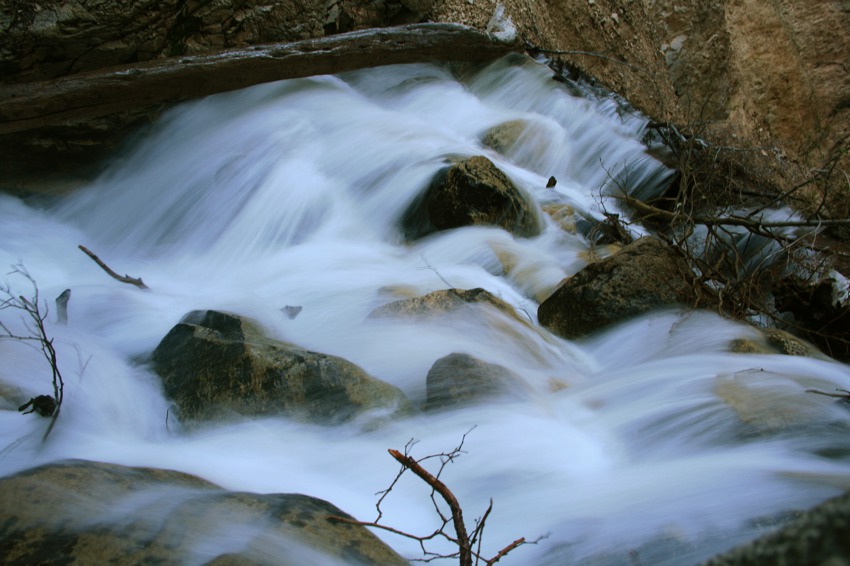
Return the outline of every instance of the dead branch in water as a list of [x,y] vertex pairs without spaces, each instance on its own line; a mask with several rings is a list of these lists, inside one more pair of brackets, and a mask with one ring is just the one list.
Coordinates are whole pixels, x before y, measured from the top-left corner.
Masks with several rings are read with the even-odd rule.
[[806,392],[808,393],[812,393],[835,398],[841,399],[845,401],[850,402],[850,391],[843,389],[835,389],[841,393],[830,393],[814,389],[807,389]]
[[41,352],[51,369],[52,375],[53,395],[38,395],[19,407],[19,411],[25,414],[36,412],[41,416],[51,418],[50,422],[42,438],[44,442],[54,427],[62,407],[64,392],[64,381],[58,365],[57,354],[53,344],[53,339],[48,336],[45,325],[49,310],[45,301],[43,310],[40,306],[39,289],[34,279],[23,265],[15,265],[11,273],[22,276],[30,282],[33,288],[32,298],[14,294],[8,284],[0,285],[0,290],[7,298],[0,303],[0,310],[11,309],[23,311],[22,318],[26,333],[15,333],[0,320],[0,338],[14,340],[28,343]]
[[144,283],[141,278],[134,278],[127,275],[122,276],[118,274],[110,268],[96,255],[84,246],[82,245],[77,246],[102,268],[105,272],[118,281],[134,285],[142,289],[150,289]]
[[[463,520],[463,511],[456,497],[440,477],[446,465],[461,455],[467,433],[463,435],[459,445],[449,452],[429,455],[417,460],[410,456],[410,450],[417,441],[411,440],[406,444],[404,453],[394,449],[388,449],[389,454],[403,466],[387,489],[383,491],[376,505],[378,515],[375,521],[368,522],[337,516],[328,516],[327,521],[377,528],[418,541],[426,562],[436,559],[458,558],[460,566],[471,566],[482,562],[488,566],[493,565],[514,549],[524,544],[536,544],[540,539],[530,542],[523,537],[515,540],[503,548],[491,558],[486,558],[481,555],[481,543],[486,522],[492,510],[493,504],[492,500],[482,517],[476,521],[476,526],[470,534]],[[403,475],[408,469],[432,488],[431,498],[435,511],[440,518],[440,526],[431,533],[421,536],[412,534],[380,523],[383,513],[381,505]],[[425,543],[437,538],[444,538],[458,547],[457,553],[445,554],[435,553],[426,548]],[[422,466],[422,461],[438,458],[442,463],[435,475]],[[450,512],[448,516],[441,509],[436,498],[435,493],[448,505]],[[450,521],[454,527],[455,537],[445,530]]]

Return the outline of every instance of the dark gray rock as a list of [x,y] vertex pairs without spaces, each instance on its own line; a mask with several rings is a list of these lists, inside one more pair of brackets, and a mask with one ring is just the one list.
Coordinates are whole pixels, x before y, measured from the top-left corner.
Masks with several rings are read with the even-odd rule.
[[416,239],[437,231],[476,225],[497,226],[519,237],[530,237],[540,234],[541,224],[533,201],[512,183],[508,177],[484,156],[475,156],[459,162],[438,173],[425,193],[406,212],[402,221],[402,230],[407,238]]
[[166,394],[176,403],[181,420],[195,421],[234,416],[258,416],[282,414],[322,424],[337,424],[369,411],[404,412],[411,410],[411,404],[398,388],[370,376],[357,366],[341,358],[314,352],[268,338],[255,324],[239,316],[215,311],[193,311],[171,330],[154,351],[151,360],[154,370],[161,376]]
[[17,2],[13,0],[0,0],[0,29],[5,30],[0,39],[0,78],[18,82],[45,79],[109,66],[142,61],[168,56],[203,53],[250,44],[300,40],[323,35],[321,24],[326,2],[322,0],[279,0],[272,3],[259,0],[240,0],[236,2],[182,2],[178,0],[131,0],[123,2],[95,2],[83,0],[40,0],[36,2]]
[[426,385],[427,394],[425,410],[440,409],[457,405],[466,405],[495,397],[528,398],[531,393],[529,386],[519,375],[500,365],[485,362],[467,354],[453,353],[436,361],[428,373]]
[[574,339],[661,307],[676,306],[697,307],[710,302],[709,293],[698,286],[691,270],[682,258],[661,240],[649,237],[644,237],[625,247],[615,255],[588,266],[564,282],[538,309],[539,323],[564,338]]

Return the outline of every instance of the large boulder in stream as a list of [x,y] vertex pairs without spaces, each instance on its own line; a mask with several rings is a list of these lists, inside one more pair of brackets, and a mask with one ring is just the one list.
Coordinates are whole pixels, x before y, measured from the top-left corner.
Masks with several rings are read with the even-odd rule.
[[370,376],[357,366],[341,358],[311,351],[267,337],[256,324],[240,316],[216,311],[191,311],[168,333],[152,354],[151,361],[154,370],[161,376],[166,394],[176,403],[180,418],[195,421],[234,416],[262,416],[282,414],[322,424],[337,424],[368,412],[384,414],[411,411],[412,405],[398,388]]
[[501,397],[518,399],[529,398],[531,391],[529,385],[517,374],[501,365],[485,362],[470,355],[461,353],[453,353],[436,361],[427,374],[426,388],[427,394],[425,410],[441,409],[453,406],[467,405],[478,401]]
[[538,316],[540,324],[566,339],[575,339],[611,325],[665,306],[682,306],[695,307],[707,302],[708,292],[701,289],[688,265],[672,248],[656,238],[644,237],[625,247],[615,255],[588,266],[567,280],[547,299],[539,305]]
[[541,232],[541,223],[532,199],[522,191],[499,169],[488,158],[474,155],[440,171],[434,178],[425,193],[413,203],[402,219],[402,228],[407,238],[416,239],[437,231],[476,225],[494,226],[502,228],[518,237],[533,237]]
[[28,470],[0,480],[0,554],[8,564],[232,564],[300,566],[304,564],[402,565],[409,564],[364,527],[326,519],[330,516],[351,517],[327,501],[300,494],[262,494],[230,492],[197,477],[175,471],[72,460]]
[[703,566],[791,566],[806,565],[839,566],[850,564],[850,501],[850,492],[846,492],[802,514],[777,531],[703,563]]

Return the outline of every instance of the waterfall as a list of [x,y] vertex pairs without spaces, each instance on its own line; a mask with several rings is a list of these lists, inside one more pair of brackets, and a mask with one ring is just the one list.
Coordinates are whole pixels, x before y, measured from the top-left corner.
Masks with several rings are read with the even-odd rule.
[[[0,265],[24,264],[49,302],[67,288],[73,289],[66,326],[47,320],[65,378],[65,403],[47,443],[39,444],[47,420],[0,405],[0,474],[6,475],[44,463],[73,458],[187,471],[233,491],[302,493],[328,500],[361,520],[373,520],[377,492],[388,487],[399,467],[386,453],[416,438],[414,457],[449,451],[467,434],[463,455],[442,473],[472,520],[494,502],[484,541],[487,556],[519,537],[547,537],[507,555],[504,564],[555,564],[595,559],[628,564],[629,553],[660,544],[677,550],[676,558],[645,559],[644,564],[692,564],[760,533],[760,522],[812,506],[850,486],[848,412],[829,398],[804,393],[806,389],[850,389],[848,366],[827,359],[729,353],[730,340],[755,336],[754,329],[707,312],[658,311],[578,342],[564,341],[536,325],[537,304],[559,281],[586,266],[591,245],[582,234],[567,231],[546,214],[541,235],[521,240],[498,228],[476,226],[441,232],[413,243],[404,241],[398,222],[440,169],[462,158],[485,154],[542,208],[562,206],[589,220],[620,209],[612,194],[625,184],[642,197],[659,191],[671,173],[641,145],[648,120],[620,101],[575,84],[568,88],[537,60],[509,57],[482,68],[460,65],[405,65],[273,83],[193,101],[170,110],[96,181],[57,201],[37,202],[0,194]],[[425,376],[436,359],[459,351],[521,374],[533,394],[521,401],[502,401],[394,420],[378,427],[310,425],[280,417],[182,430],[145,359],[173,325],[192,309],[220,309],[253,318],[273,337],[349,360],[373,376],[401,388],[416,405],[425,402]],[[527,323],[467,319],[417,321],[367,319],[370,311],[396,299],[448,288],[484,288],[510,304]],[[49,371],[39,352],[12,340],[0,340],[0,393],[42,394],[49,390]],[[412,480],[398,485],[386,502],[383,522],[412,533],[433,531],[436,519],[425,486]],[[526,121],[528,133],[503,154],[481,143],[487,130],[514,120]],[[89,247],[116,271],[145,279],[149,292],[112,280],[76,248]],[[407,558],[420,556],[418,543],[377,530],[376,534]],[[31,293],[26,281],[12,274],[5,276],[13,294]],[[280,311],[289,304],[304,309],[292,320]],[[0,311],[3,322],[20,324],[8,311]]]

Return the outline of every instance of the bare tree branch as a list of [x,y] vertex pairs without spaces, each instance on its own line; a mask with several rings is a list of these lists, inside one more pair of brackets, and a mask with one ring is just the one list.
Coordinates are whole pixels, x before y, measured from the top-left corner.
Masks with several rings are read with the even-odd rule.
[[[440,478],[445,466],[461,455],[467,432],[463,436],[459,445],[449,452],[429,455],[417,460],[410,455],[410,450],[417,442],[411,439],[405,446],[404,452],[389,448],[388,453],[402,465],[401,469],[387,489],[382,491],[377,504],[378,517],[375,521],[367,522],[339,516],[328,516],[327,521],[377,528],[417,541],[425,557],[417,560],[427,562],[437,559],[458,558],[460,566],[472,566],[474,558],[476,564],[482,561],[488,566],[494,564],[514,549],[524,544],[536,544],[542,537],[529,543],[524,537],[517,539],[503,548],[492,558],[484,558],[481,553],[481,542],[486,521],[492,510],[492,498],[484,515],[476,521],[477,525],[470,536],[463,521],[463,510],[455,495]],[[422,537],[379,523],[383,515],[381,504],[403,475],[408,469],[432,488],[431,498],[436,512],[441,520],[440,526],[432,532]],[[424,544],[436,538],[442,538],[457,546],[458,551],[450,554],[442,554],[429,551]],[[425,469],[421,462],[439,457],[441,464],[436,474]],[[442,513],[434,494],[438,494],[449,507],[451,513],[449,518]],[[455,536],[451,535],[445,530],[450,521],[454,527]]]
[[121,282],[131,284],[143,289],[150,289],[144,283],[141,278],[134,278],[127,275],[122,276],[118,274],[110,268],[96,255],[84,246],[82,245],[77,246],[102,268],[108,275]]
[[41,440],[46,440],[53,428],[61,410],[64,392],[64,381],[58,365],[57,354],[53,344],[53,339],[49,337],[44,324],[49,312],[45,301],[43,312],[39,305],[40,301],[38,287],[34,279],[23,265],[15,265],[11,273],[22,276],[32,285],[33,291],[32,299],[21,295],[15,295],[8,284],[0,285],[0,291],[8,297],[0,304],[0,310],[11,309],[23,311],[22,320],[28,334],[16,334],[0,321],[0,328],[3,332],[0,338],[36,343],[38,349],[50,366],[52,374],[53,396],[45,395],[36,396],[20,407],[19,411],[27,413],[36,412],[42,416],[50,417],[50,422]]
[[394,449],[388,449],[389,454],[406,468],[410,470],[440,494],[451,510],[453,523],[458,541],[460,564],[464,566],[472,564],[472,557],[469,539],[463,519],[462,509],[455,496],[445,484],[426,470],[414,459]]
[[808,393],[812,393],[830,397],[837,398],[847,401],[850,401],[850,391],[843,389],[835,389],[842,393],[832,393],[824,392],[819,390],[811,389],[807,389],[806,392]]

